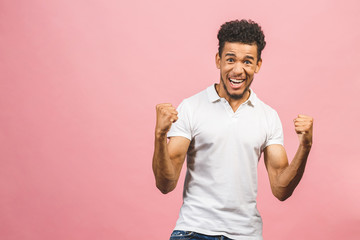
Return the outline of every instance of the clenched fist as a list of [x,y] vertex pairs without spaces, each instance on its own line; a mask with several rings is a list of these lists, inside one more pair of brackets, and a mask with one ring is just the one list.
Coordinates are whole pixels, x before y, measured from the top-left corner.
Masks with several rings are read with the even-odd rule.
[[308,147],[311,147],[312,143],[313,123],[313,118],[309,116],[303,115],[297,115],[299,116],[295,119],[294,120],[295,130],[297,134],[299,139],[300,145]]
[[177,121],[178,117],[177,115],[178,113],[174,107],[169,103],[167,103],[157,104],[156,109],[157,116],[156,123],[156,133],[159,134],[163,135],[167,133],[170,130],[172,123]]

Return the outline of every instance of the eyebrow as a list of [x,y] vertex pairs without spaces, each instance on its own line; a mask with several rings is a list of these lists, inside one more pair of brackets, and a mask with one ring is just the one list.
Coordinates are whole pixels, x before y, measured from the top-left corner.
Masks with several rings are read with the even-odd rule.
[[253,56],[247,55],[244,57],[250,59],[255,60]]
[[233,53],[226,53],[225,56],[231,56],[235,57],[237,56]]
[[[255,60],[253,56],[247,55],[246,54],[244,58],[246,59],[250,59]],[[225,56],[229,56],[236,57],[236,54],[232,53],[226,53]]]

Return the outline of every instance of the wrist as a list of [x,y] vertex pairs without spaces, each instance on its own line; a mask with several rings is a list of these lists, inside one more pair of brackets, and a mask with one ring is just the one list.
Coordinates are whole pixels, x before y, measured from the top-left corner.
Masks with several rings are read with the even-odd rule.
[[167,131],[166,131],[159,129],[155,129],[155,137],[158,139],[162,139],[167,138]]
[[299,147],[300,147],[306,150],[310,150],[312,146],[312,143],[300,143]]

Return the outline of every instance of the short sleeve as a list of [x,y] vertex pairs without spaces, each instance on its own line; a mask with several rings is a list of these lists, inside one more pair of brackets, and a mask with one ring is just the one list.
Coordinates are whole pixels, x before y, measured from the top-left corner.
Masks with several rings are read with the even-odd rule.
[[178,113],[178,120],[174,123],[173,123],[169,132],[168,131],[167,137],[171,137],[180,136],[184,137],[190,140],[192,139],[191,129],[190,120],[190,114],[189,116],[190,109],[185,99],[178,107],[177,109]]
[[269,124],[268,135],[267,140],[264,147],[265,148],[270,145],[275,144],[277,144],[284,145],[283,132],[281,121],[276,111],[274,110],[269,120]]

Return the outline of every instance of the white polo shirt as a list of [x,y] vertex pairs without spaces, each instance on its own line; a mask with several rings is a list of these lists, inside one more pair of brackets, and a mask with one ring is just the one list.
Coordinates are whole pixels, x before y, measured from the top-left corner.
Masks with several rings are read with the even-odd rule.
[[265,147],[272,144],[283,144],[283,134],[281,122],[276,111],[258,99],[252,89],[249,99],[245,102],[234,112],[226,99],[218,97],[214,84],[205,90],[183,101],[178,107],[179,117],[178,121],[172,125],[167,137],[181,136],[191,140],[187,155],[187,171],[184,185],[183,202],[176,225],[175,230],[193,231],[208,235],[223,235],[235,240],[262,240],[262,221],[256,206],[257,186],[257,166],[262,152]]

